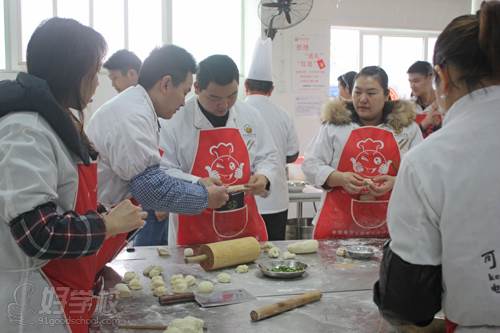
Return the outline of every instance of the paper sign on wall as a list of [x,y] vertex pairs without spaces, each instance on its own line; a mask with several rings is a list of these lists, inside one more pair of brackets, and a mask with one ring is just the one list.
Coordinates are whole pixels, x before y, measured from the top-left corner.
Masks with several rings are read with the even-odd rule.
[[320,94],[323,93],[327,94],[329,86],[329,74],[327,70],[327,58],[325,50],[325,44],[324,37],[316,35],[303,35],[294,37],[293,41],[292,60],[292,72],[293,88],[296,93],[313,92]]

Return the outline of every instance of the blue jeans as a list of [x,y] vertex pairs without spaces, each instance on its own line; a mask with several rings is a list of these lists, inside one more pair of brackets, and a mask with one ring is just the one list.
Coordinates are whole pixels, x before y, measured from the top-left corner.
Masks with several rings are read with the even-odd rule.
[[134,239],[134,246],[146,246],[167,245],[168,235],[168,218],[158,222],[153,210],[147,210],[148,214],[144,227],[138,232]]

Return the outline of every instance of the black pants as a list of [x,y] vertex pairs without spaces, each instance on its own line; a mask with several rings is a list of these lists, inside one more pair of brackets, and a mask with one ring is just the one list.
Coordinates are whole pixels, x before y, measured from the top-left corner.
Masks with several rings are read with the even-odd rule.
[[279,240],[285,240],[286,226],[287,220],[288,210],[280,212],[271,214],[263,214],[262,216],[265,222],[268,234],[268,238],[270,241]]

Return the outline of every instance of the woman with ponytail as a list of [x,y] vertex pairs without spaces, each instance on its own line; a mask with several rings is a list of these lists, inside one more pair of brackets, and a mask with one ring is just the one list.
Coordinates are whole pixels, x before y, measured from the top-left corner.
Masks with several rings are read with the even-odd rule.
[[446,315],[447,332],[500,332],[500,260],[500,244],[499,240],[500,226],[500,136],[498,128],[500,121],[500,1],[483,2],[478,14],[460,16],[451,21],[436,41],[434,55],[436,100],[447,113],[441,130],[433,135],[406,156],[400,169],[389,206],[388,225],[392,241],[384,250],[379,280],[374,287],[374,299],[385,318],[394,323],[427,325],[441,308]]

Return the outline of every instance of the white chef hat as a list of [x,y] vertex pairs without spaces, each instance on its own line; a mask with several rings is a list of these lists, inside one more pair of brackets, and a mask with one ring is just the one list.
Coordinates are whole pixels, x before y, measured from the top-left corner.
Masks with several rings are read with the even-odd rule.
[[247,78],[249,79],[265,81],[273,81],[272,76],[272,40],[269,38],[263,39],[259,37],[255,45],[252,61],[248,73]]

